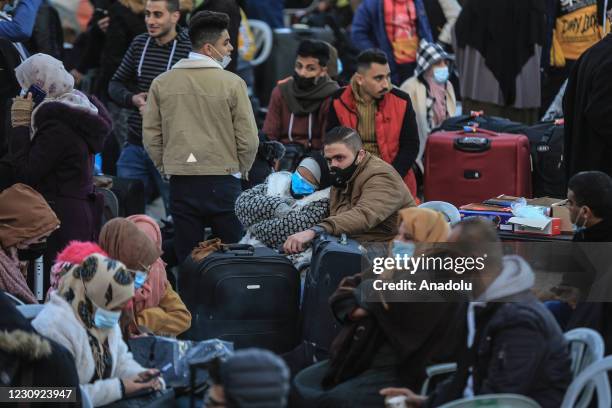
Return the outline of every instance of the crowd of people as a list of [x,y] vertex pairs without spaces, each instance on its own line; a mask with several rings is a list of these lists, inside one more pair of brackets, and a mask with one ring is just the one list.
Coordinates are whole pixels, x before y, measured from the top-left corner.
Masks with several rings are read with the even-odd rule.
[[[213,0],[83,0],[72,6],[60,0],[0,0],[0,331],[0,386],[75,387],[80,397],[99,407],[142,392],[163,390],[168,386],[158,369],[140,365],[129,350],[129,340],[145,336],[180,337],[199,321],[179,296],[181,265],[206,238],[272,249],[289,258],[303,278],[309,271],[313,242],[322,236],[345,236],[360,243],[371,261],[374,256],[408,256],[487,257],[484,270],[466,273],[474,285],[471,293],[433,293],[437,301],[395,302],[383,296],[375,301],[362,295],[372,270],[345,277],[328,301],[341,330],[324,360],[291,373],[288,360],[263,349],[244,349],[211,362],[204,406],[248,407],[252,406],[383,407],[386,398],[402,396],[407,407],[430,407],[483,394],[515,393],[530,397],[543,407],[559,407],[573,378],[571,355],[563,332],[588,327],[602,335],[606,355],[612,353],[611,303],[590,300],[591,291],[608,282],[592,270],[585,272],[585,253],[575,243],[570,270],[550,292],[536,291],[533,267],[518,255],[505,255],[495,225],[477,217],[453,223],[441,212],[417,206],[424,201],[425,153],[430,133],[462,112],[478,111],[530,125],[543,117],[564,118],[563,167],[571,222],[575,225],[574,243],[612,242],[612,2],[593,0],[335,0],[305,1]],[[330,29],[336,40],[324,41],[313,32],[296,42],[294,55],[277,55],[273,47],[269,63],[294,59],[293,74],[274,79],[269,96],[260,94],[270,66],[252,67],[256,39],[248,19],[262,21],[274,30],[295,22]],[[100,190],[104,177],[141,182],[143,214],[107,217],[105,197]],[[428,365],[456,361],[455,373],[420,396]],[[15,304],[41,304],[41,309],[31,321],[20,314]],[[382,277],[389,280],[412,279],[409,272],[387,268]],[[35,264],[43,270],[42,293],[34,282]]]

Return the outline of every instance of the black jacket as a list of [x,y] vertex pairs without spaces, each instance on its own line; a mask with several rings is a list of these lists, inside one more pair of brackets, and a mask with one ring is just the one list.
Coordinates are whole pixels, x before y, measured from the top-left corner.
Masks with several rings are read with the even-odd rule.
[[469,367],[473,366],[473,389],[475,395],[498,393],[513,393],[525,395],[535,400],[544,408],[558,408],[571,381],[570,360],[567,343],[555,319],[545,306],[534,297],[528,290],[503,299],[504,303],[493,302],[482,308],[476,308],[476,330],[474,346],[469,350],[466,343],[462,355],[458,361],[458,370],[454,376],[438,386],[428,400],[428,406],[435,407],[450,401],[462,398],[469,376]]
[[[30,324],[15,307],[11,300],[0,290],[0,386],[23,387],[76,387],[77,399],[79,401],[79,380],[74,360],[71,354],[67,349],[51,340],[37,334]],[[76,404],[67,402],[53,404],[58,407],[72,407]],[[45,406],[47,404],[25,404],[30,407]]]
[[63,31],[59,14],[55,8],[48,3],[48,1],[43,1],[38,10],[33,31],[29,41],[24,44],[31,54],[42,53],[49,55],[57,59],[62,60],[63,54]]
[[599,170],[612,175],[612,113],[612,33],[607,36],[588,50],[578,59],[569,77],[563,104],[563,110],[565,114],[565,136],[564,155],[567,179],[579,172],[589,170]]
[[123,2],[117,1],[110,6],[109,10],[110,24],[106,34],[105,44],[102,53],[100,68],[100,74],[96,83],[95,93],[104,101],[108,100],[108,86],[110,81],[120,64],[133,39],[138,35],[146,32],[146,25],[144,19],[144,12],[139,14],[134,13],[130,8],[121,3]]

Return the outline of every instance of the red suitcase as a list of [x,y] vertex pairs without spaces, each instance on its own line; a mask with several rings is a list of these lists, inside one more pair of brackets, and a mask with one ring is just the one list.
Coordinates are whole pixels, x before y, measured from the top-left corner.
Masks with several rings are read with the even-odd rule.
[[471,203],[476,203],[503,194],[521,197],[531,197],[531,171],[529,141],[526,135],[498,133],[476,128],[470,131],[438,132],[431,134],[428,139],[425,154],[424,194],[427,201],[440,200],[459,206]]

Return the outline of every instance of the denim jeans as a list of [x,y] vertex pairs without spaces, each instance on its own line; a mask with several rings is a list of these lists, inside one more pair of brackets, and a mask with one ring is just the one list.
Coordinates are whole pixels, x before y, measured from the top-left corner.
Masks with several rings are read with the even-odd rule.
[[119,159],[117,163],[117,177],[143,180],[146,201],[152,194],[156,184],[164,203],[166,210],[166,214],[169,214],[169,187],[168,183],[164,181],[143,147],[134,144],[126,143],[122,151]]

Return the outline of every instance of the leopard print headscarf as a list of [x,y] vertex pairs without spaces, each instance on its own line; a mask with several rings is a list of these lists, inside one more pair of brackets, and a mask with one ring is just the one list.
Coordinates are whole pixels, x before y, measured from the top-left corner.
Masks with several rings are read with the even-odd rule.
[[92,381],[110,377],[112,368],[112,358],[109,351],[108,342],[109,330],[95,327],[94,322],[94,315],[98,307],[108,310],[115,309],[122,306],[134,296],[134,285],[132,273],[120,262],[98,254],[93,254],[86,258],[82,264],[73,266],[62,272],[58,292],[71,306],[77,318],[87,331],[96,367],[95,375]]

